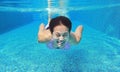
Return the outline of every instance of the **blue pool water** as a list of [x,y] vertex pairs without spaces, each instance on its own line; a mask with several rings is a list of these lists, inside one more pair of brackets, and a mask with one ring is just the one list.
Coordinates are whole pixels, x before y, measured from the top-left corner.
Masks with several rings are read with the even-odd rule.
[[[74,31],[77,26],[81,24],[85,27],[84,28],[81,42],[77,45],[72,45],[70,49],[66,50],[54,49],[48,49],[45,43],[38,43],[37,40],[37,35],[39,26],[41,22],[43,22],[47,25],[47,10],[42,9],[37,6],[39,3],[34,2],[32,3],[35,8],[31,8],[32,6],[27,4],[24,8],[24,4],[21,5],[19,2],[14,4],[10,5],[12,1],[6,1],[8,2],[1,1],[2,6],[0,6],[0,37],[0,72],[119,72],[120,70],[120,28],[119,30],[120,24],[120,10],[119,12],[120,6],[119,1],[117,2],[113,1],[114,5],[108,2],[104,2],[100,1],[97,5],[92,3],[98,3],[93,1],[90,2],[82,1],[82,3],[77,2],[77,0],[73,0],[78,4],[72,3],[72,0],[68,3],[67,9],[67,13],[64,14],[69,17],[71,20],[73,24],[72,31]],[[46,8],[47,3],[42,0],[41,0],[43,3],[42,8]],[[26,7],[30,7],[30,9],[28,8]],[[55,5],[57,8],[58,6]],[[55,16],[57,15],[56,13]],[[53,7],[54,8],[54,4]]]

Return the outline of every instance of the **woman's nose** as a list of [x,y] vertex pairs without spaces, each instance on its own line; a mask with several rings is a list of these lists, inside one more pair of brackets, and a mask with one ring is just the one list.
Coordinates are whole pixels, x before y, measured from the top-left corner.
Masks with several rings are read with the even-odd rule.
[[61,36],[60,35],[59,40],[64,40],[64,38],[65,37]]

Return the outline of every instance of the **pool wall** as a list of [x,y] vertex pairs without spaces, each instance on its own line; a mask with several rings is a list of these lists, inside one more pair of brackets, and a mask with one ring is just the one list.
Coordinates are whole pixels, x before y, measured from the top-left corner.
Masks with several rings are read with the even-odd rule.
[[16,12],[12,11],[12,12],[7,11],[3,11],[1,12],[0,13],[0,34],[2,34],[9,31],[24,25],[28,24],[33,21],[33,17],[32,13],[28,13]]
[[119,39],[120,39],[120,11],[119,9],[120,7],[115,7],[111,8],[104,8],[95,10],[91,10],[77,11],[73,11],[69,12],[69,15],[72,20],[75,20],[81,22],[79,23],[83,23],[83,25],[85,24],[91,27],[104,33],[110,36],[115,37]]

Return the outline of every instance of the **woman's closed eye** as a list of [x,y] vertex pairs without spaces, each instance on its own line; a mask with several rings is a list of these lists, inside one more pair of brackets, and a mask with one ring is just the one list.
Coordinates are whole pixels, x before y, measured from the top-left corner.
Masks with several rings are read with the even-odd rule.
[[67,37],[68,35],[68,33],[64,33],[63,36],[63,37]]
[[58,33],[55,34],[57,35],[55,36],[60,37],[60,34]]

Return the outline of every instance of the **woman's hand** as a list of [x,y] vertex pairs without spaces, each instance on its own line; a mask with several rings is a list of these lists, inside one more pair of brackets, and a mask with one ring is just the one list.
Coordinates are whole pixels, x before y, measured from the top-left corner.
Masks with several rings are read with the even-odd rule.
[[76,29],[74,34],[76,39],[76,43],[77,41],[79,43],[82,36],[82,34],[83,26],[81,25],[79,25]]
[[38,41],[41,42],[46,42],[50,40],[52,35],[51,34],[50,30],[48,28],[46,31],[44,24],[42,24],[44,23],[40,24],[38,35]]

